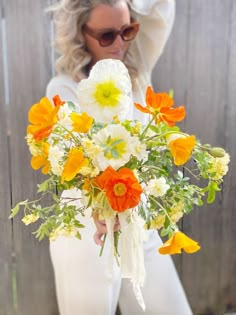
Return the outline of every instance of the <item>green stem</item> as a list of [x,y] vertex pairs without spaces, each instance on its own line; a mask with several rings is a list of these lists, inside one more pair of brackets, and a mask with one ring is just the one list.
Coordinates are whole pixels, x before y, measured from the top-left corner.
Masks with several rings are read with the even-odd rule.
[[156,205],[158,205],[163,211],[168,218],[172,225],[176,227],[175,229],[177,229],[176,225],[171,219],[171,218],[166,210],[156,199],[151,196],[148,197],[152,200],[152,201],[156,203]]
[[105,243],[107,235],[108,234],[104,234],[103,238],[102,242],[103,240],[103,244],[100,250],[99,257],[101,257],[103,253]]
[[80,143],[77,138],[77,137],[74,136],[73,133],[64,126],[62,124],[58,123],[58,127],[59,126],[63,129],[72,137],[75,142],[76,143],[80,144]]
[[149,127],[156,118],[158,113],[156,113],[148,124],[145,128],[140,136],[140,140],[143,140],[149,128]]

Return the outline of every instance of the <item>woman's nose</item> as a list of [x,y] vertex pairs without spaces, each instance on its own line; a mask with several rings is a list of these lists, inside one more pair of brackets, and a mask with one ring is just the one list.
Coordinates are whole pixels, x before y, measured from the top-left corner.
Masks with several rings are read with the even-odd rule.
[[120,35],[118,34],[114,42],[113,41],[113,46],[117,48],[123,48],[125,44],[125,43]]

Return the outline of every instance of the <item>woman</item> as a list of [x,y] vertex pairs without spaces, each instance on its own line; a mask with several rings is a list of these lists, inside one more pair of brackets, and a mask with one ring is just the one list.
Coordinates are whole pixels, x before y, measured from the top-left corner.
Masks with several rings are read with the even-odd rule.
[[[62,0],[53,10],[55,14],[56,30],[55,46],[60,54],[56,64],[58,75],[49,82],[47,89],[47,95],[51,98],[58,93],[63,100],[77,103],[76,90],[78,81],[87,77],[92,66],[99,60],[109,58],[122,60],[129,70],[133,85],[133,99],[141,104],[145,102],[145,91],[151,80],[151,73],[156,62],[160,56],[170,33],[174,18],[174,0],[135,0],[131,1],[121,0]],[[122,315],[144,314],[137,302],[130,281],[121,279],[119,269],[114,263],[112,281],[108,272],[106,247],[102,257],[99,257],[99,248],[93,241],[93,236],[97,244],[102,244],[101,237],[107,231],[104,222],[95,220],[95,224],[88,216],[80,220],[86,225],[86,229],[82,232],[82,241],[72,238],[59,238],[50,244],[51,255],[54,268],[58,302],[61,315],[110,315],[115,314],[118,300]],[[148,239],[144,245],[145,265],[147,273],[145,283],[142,292],[146,307],[146,315],[188,315],[192,314],[181,285],[170,257],[158,255],[157,249],[160,245],[161,241],[156,231],[147,231]],[[134,110],[133,118],[143,121],[142,114]],[[63,194],[78,197],[79,191],[74,190]],[[119,221],[114,228],[119,229]]]

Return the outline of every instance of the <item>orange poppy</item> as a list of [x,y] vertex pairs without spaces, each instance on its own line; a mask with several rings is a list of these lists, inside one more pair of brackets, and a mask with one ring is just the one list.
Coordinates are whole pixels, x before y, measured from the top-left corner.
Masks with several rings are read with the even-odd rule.
[[159,249],[159,253],[162,254],[174,254],[181,253],[182,248],[186,253],[193,253],[199,250],[200,248],[199,244],[195,241],[188,237],[183,233],[179,231],[176,231],[173,236],[162,245]]
[[87,158],[85,158],[83,153],[80,149],[76,148],[72,148],[69,153],[67,160],[64,166],[64,170],[63,170],[61,178],[62,183],[65,181],[69,181],[73,179],[79,172],[79,170],[83,167],[88,165],[89,163]]
[[55,95],[53,98],[53,100],[54,106],[60,108],[60,106],[64,105],[65,103],[66,102],[61,100],[59,95]]
[[155,121],[157,123],[162,121],[163,122],[170,126],[174,126],[175,122],[183,120],[185,117],[185,110],[184,106],[180,106],[177,108],[173,108],[174,102],[172,98],[166,93],[154,93],[154,92],[150,86],[147,88],[146,95],[146,107],[143,106],[139,104],[135,103],[135,107],[141,111],[145,113],[152,114],[150,115],[156,116]]
[[170,141],[170,142],[168,145],[174,159],[174,163],[177,165],[182,165],[186,163],[189,159],[191,156],[192,151],[195,145],[195,136],[191,135],[193,136],[189,136],[182,138],[178,138],[174,140]]
[[137,179],[131,170],[127,168],[121,168],[118,172],[114,170],[110,165],[105,170],[101,175],[97,177],[97,182],[102,189],[105,190],[107,198],[109,202],[112,209],[116,211],[121,212],[134,207],[138,205],[140,201],[140,197],[143,190]]
[[28,115],[29,122],[33,125],[29,125],[27,129],[27,134],[32,134],[35,140],[39,141],[49,136],[52,131],[53,126],[58,122],[57,114],[60,108],[60,104],[61,105],[65,104],[60,100],[59,96],[55,96],[57,97],[54,97],[54,102],[55,106],[53,106],[47,97],[42,98],[39,103],[33,105],[30,109]]
[[73,131],[80,133],[87,133],[90,129],[92,125],[93,121],[93,118],[86,114],[88,113],[84,112],[81,112],[83,113],[79,114],[75,112],[73,112],[70,116],[70,117],[73,122],[72,127],[73,125]]
[[42,167],[42,173],[47,175],[50,169],[50,163],[47,158],[48,158],[49,144],[47,143],[42,143],[41,150],[41,154],[37,155],[38,156],[33,156],[31,159],[31,167],[35,170],[37,170]]

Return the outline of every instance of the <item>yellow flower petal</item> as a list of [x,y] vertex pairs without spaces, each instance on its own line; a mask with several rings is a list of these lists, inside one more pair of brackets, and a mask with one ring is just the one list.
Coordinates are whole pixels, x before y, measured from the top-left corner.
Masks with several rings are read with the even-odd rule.
[[85,158],[83,153],[80,149],[76,148],[72,148],[69,153],[68,158],[65,164],[64,169],[62,173],[62,179],[61,177],[62,183],[65,181],[69,181],[73,179],[78,173],[81,168],[88,165],[89,164],[88,159]]
[[162,245],[159,249],[159,253],[162,254],[172,254],[181,253],[182,248],[185,252],[189,253],[193,253],[199,250],[201,248],[200,247],[197,242],[188,237],[183,233],[179,231],[177,231],[173,236]]
[[92,125],[93,121],[93,118],[89,116],[86,112],[81,112],[83,113],[79,114],[75,112],[73,112],[70,117],[73,122],[73,131],[80,133],[87,133],[90,129]]
[[186,163],[189,159],[191,156],[192,151],[195,145],[195,137],[194,135],[183,138],[179,138],[172,141],[170,141],[169,145],[168,145],[174,159],[174,163],[177,165],[182,165]]

